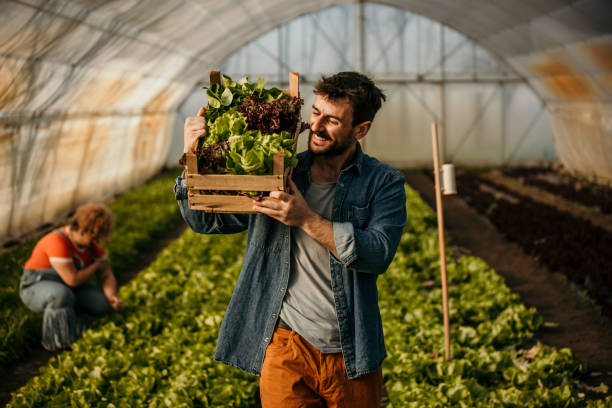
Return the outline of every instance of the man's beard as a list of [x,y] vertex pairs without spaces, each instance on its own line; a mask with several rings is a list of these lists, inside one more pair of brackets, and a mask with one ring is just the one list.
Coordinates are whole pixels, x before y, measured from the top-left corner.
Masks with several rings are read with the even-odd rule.
[[317,152],[311,150],[311,144],[312,138],[314,133],[316,133],[320,136],[325,138],[330,139],[326,132],[314,132],[311,129],[309,132],[308,149],[313,155],[320,156],[327,156],[329,157],[338,156],[342,154],[352,146],[355,139],[353,133],[353,129],[351,129],[349,134],[346,139],[344,139],[342,143],[338,143],[338,139],[335,140],[326,150]]

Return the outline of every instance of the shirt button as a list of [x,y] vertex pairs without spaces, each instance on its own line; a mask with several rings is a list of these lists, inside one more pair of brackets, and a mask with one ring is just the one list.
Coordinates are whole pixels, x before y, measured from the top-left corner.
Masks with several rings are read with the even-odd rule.
[[278,316],[276,314],[272,314],[272,318],[276,318]]
[[290,263],[287,261],[284,263],[287,265]]
[[265,342],[269,342],[270,338],[268,337],[266,337],[265,340]]
[[281,292],[285,291],[285,288],[283,287],[281,288],[280,289]]

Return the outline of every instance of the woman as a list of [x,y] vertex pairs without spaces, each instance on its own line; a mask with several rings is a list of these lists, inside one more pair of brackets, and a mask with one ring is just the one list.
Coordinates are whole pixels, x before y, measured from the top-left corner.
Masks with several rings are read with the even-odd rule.
[[[36,245],[31,256],[25,265],[20,284],[20,296],[25,305],[32,311],[43,314],[42,344],[45,349],[53,351],[69,348],[89,324],[102,315],[121,308],[122,300],[117,297],[117,284],[101,244],[110,234],[113,214],[104,204],[84,204],[77,209],[69,224],[46,235]],[[97,277],[101,287],[88,282],[94,273]]]

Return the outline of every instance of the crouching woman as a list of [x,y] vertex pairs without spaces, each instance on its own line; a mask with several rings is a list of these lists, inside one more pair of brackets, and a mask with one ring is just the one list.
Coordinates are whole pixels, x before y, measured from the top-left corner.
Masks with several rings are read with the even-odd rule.
[[[42,344],[45,349],[56,351],[68,348],[96,318],[122,307],[122,300],[117,297],[117,283],[101,245],[110,234],[113,216],[109,208],[101,204],[84,204],[77,209],[69,224],[53,231],[45,236],[37,243],[29,260],[25,263],[20,285],[20,296],[24,304],[31,310],[38,313],[43,313]],[[88,282],[95,273],[101,286]]]

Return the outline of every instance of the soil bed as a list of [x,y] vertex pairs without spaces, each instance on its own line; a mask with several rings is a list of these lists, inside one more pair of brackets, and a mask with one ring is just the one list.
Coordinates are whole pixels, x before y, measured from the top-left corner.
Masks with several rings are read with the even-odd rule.
[[532,168],[512,168],[506,169],[502,172],[507,176],[516,177],[522,183],[526,185],[534,186],[560,196],[567,200],[576,202],[586,206],[598,208],[604,214],[612,214],[612,187],[601,185],[584,180],[577,179],[567,174],[559,174],[550,168],[542,167],[534,167]]
[[485,215],[503,234],[520,245],[527,253],[536,257],[538,261],[554,272],[560,272],[573,282],[586,290],[590,297],[601,306],[603,314],[612,319],[612,249],[612,233],[566,211],[560,211],[552,206],[537,202],[529,197],[515,192],[502,185],[480,175],[469,172],[459,172],[457,182],[461,187],[461,194],[470,205],[480,213]]

